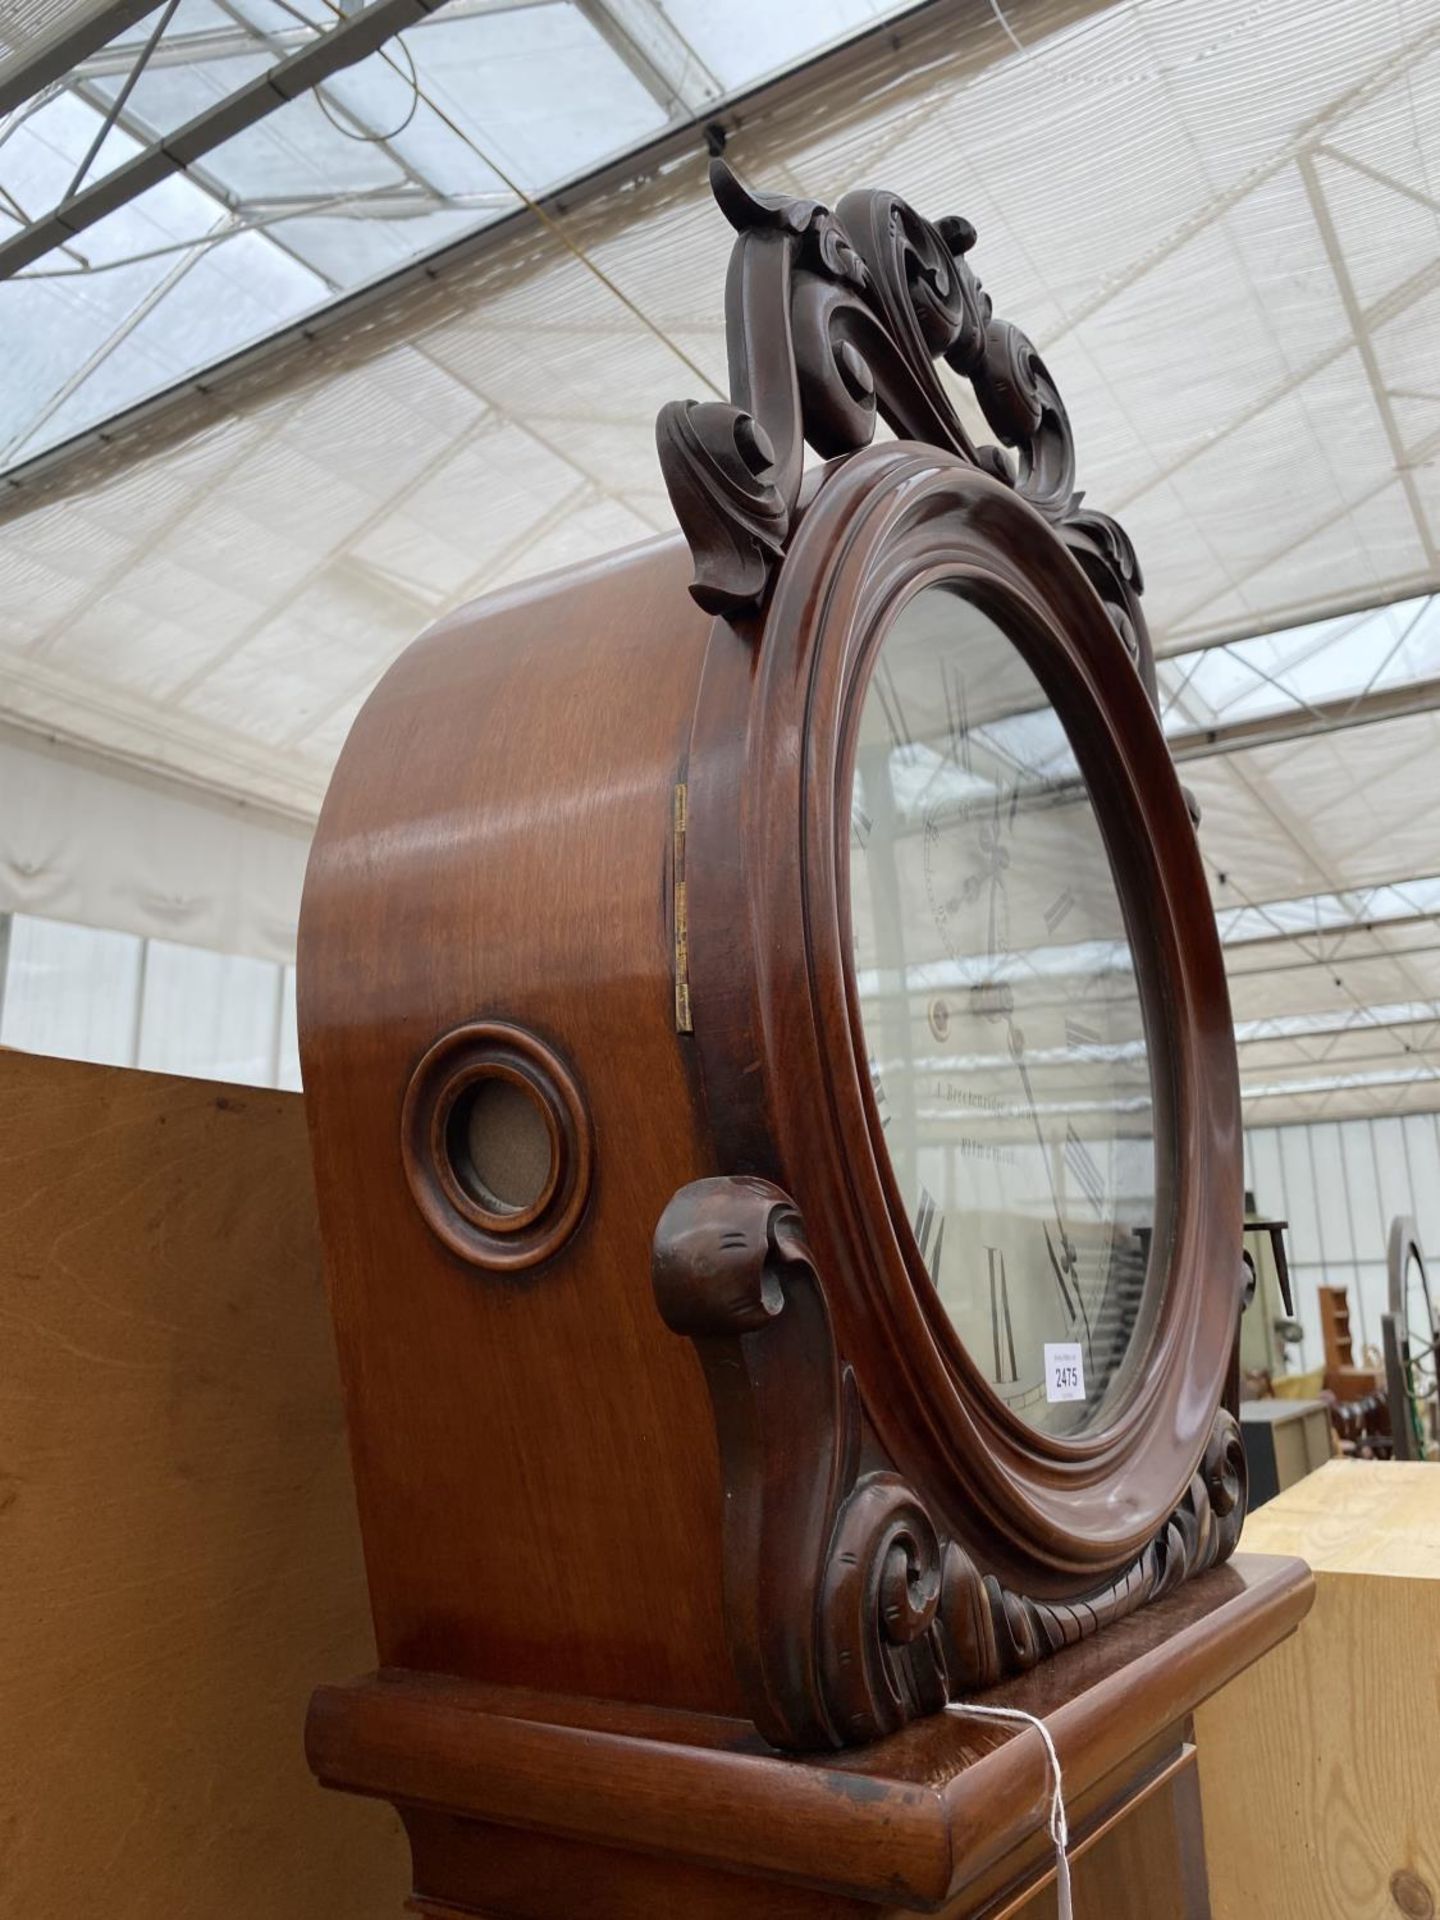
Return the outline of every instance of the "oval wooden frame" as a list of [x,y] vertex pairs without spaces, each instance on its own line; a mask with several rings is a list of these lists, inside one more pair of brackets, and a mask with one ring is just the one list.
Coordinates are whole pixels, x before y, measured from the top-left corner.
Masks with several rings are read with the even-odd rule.
[[[553,1256],[577,1229],[588,1198],[593,1161],[592,1129],[578,1083],[560,1056],[533,1032],[505,1021],[474,1021],[451,1030],[428,1047],[407,1084],[401,1115],[401,1153],[407,1183],[427,1224],[450,1250],[474,1266],[505,1272],[531,1267]],[[448,1141],[449,1123],[457,1101],[477,1080],[500,1077],[524,1088],[543,1114],[551,1144],[550,1174],[537,1198],[523,1209],[502,1211],[486,1207],[453,1168]]]
[[[1031,1592],[1060,1593],[1122,1568],[1169,1519],[1203,1456],[1230,1363],[1239,1299],[1243,1177],[1238,1076],[1221,950],[1188,807],[1146,689],[1091,584],[1052,529],[1009,487],[945,452],[904,441],[859,452],[827,477],[781,565],[756,658],[736,629],[717,624],[702,680],[690,755],[688,892],[691,1005],[720,1163],[770,1176],[796,1197],[831,1284],[838,1333],[880,1443],[959,1537],[976,1543]],[[940,581],[956,582],[1001,619],[1061,714],[1092,792],[1133,926],[1136,961],[1157,1070],[1157,1163],[1173,1180],[1168,1267],[1145,1358],[1113,1420],[1098,1433],[1067,1441],[1029,1429],[993,1393],[949,1326],[928,1279],[879,1141],[849,954],[847,899],[850,759],[855,712],[877,642],[906,598]]]

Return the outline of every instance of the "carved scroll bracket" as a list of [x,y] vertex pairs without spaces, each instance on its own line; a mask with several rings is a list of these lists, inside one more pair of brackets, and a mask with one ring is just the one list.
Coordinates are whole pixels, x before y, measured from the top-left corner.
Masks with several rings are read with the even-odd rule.
[[1123,1574],[1070,1602],[1034,1600],[1006,1589],[938,1528],[923,1498],[897,1472],[874,1466],[854,1378],[838,1352],[821,1277],[794,1202],[762,1178],[738,1176],[695,1181],[675,1194],[655,1230],[651,1279],[666,1325],[693,1341],[705,1373],[715,1420],[724,1485],[724,1598],[729,1645],[747,1705],[761,1733],[777,1747],[800,1750],[861,1744],[1032,1666],[1221,1561],[1234,1550],[1245,1511],[1245,1464],[1238,1424],[1221,1408],[1201,1465],[1167,1525]]
[[[1124,643],[1153,680],[1133,548],[1115,522],[1082,507],[1074,486],[1074,441],[1061,396],[1033,343],[1014,325],[997,317],[969,261],[976,229],[962,218],[928,222],[894,194],[866,190],[843,197],[834,213],[820,203],[751,192],[719,158],[709,172],[717,203],[737,233],[727,280],[726,317],[731,395],[729,401],[671,402],[658,415],[657,440],[662,470],[696,567],[692,595],[709,612],[738,617],[760,609],[793,528],[806,443],[828,460],[868,445],[882,416],[899,436],[941,447],[1012,485],[1059,530],[1099,590]],[[970,384],[998,445],[974,445],[935,366],[941,358]]]

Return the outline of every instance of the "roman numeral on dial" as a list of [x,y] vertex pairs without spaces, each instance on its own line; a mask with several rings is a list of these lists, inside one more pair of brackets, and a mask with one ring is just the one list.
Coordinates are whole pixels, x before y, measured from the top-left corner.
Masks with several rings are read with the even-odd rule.
[[1071,1124],[1067,1126],[1064,1153],[1065,1163],[1091,1203],[1097,1215],[1103,1218],[1105,1209],[1105,1180],[1089,1149]]
[[1044,911],[1044,918],[1047,930],[1052,934],[1056,932],[1076,903],[1074,892],[1067,888],[1058,895]]
[[928,1190],[922,1187],[914,1228],[917,1244],[932,1281],[938,1285],[944,1232],[944,1217],[938,1214],[935,1200]]
[[992,1376],[998,1384],[1014,1384],[1018,1377],[1004,1257],[1003,1250],[987,1245],[993,1350]]
[[1090,1052],[1098,1050],[1103,1044],[1103,1037],[1099,1032],[1079,1021],[1067,1016],[1065,1023],[1065,1034],[1067,1046],[1073,1050],[1080,1052]]

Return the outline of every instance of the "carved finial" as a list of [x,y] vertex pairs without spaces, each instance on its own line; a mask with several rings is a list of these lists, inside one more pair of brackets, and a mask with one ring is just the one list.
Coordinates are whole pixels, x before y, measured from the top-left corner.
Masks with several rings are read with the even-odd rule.
[[[1072,431],[1059,392],[1034,344],[1013,324],[997,319],[970,262],[977,230],[958,215],[930,224],[893,193],[851,193],[832,211],[819,201],[756,191],[717,155],[709,177],[718,207],[736,232],[727,299],[732,388],[731,401],[675,403],[663,409],[656,426],[662,469],[695,562],[694,598],[708,611],[739,618],[760,610],[791,536],[806,443],[827,460],[865,447],[882,415],[897,435],[944,448],[1012,486],[1061,530],[1101,589],[1119,630],[1138,657],[1149,652],[1137,606],[1141,578],[1124,536],[1100,515],[1078,516]],[[998,446],[974,445],[935,369],[939,357],[969,381]]]

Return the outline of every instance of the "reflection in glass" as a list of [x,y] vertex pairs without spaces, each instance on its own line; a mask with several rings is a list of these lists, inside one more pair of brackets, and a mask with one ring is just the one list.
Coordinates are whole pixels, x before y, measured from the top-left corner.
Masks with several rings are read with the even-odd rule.
[[989,616],[951,589],[931,588],[909,601],[883,640],[865,696],[856,749],[850,840],[851,915],[857,985],[875,1102],[888,1154],[922,1256],[957,1333],[998,1394],[1032,1426],[1060,1434],[1082,1431],[1117,1399],[1148,1323],[1147,1266],[1157,1209],[1150,1067],[1140,995],[1123,911],[1100,829],[1060,721],[1019,652]]

